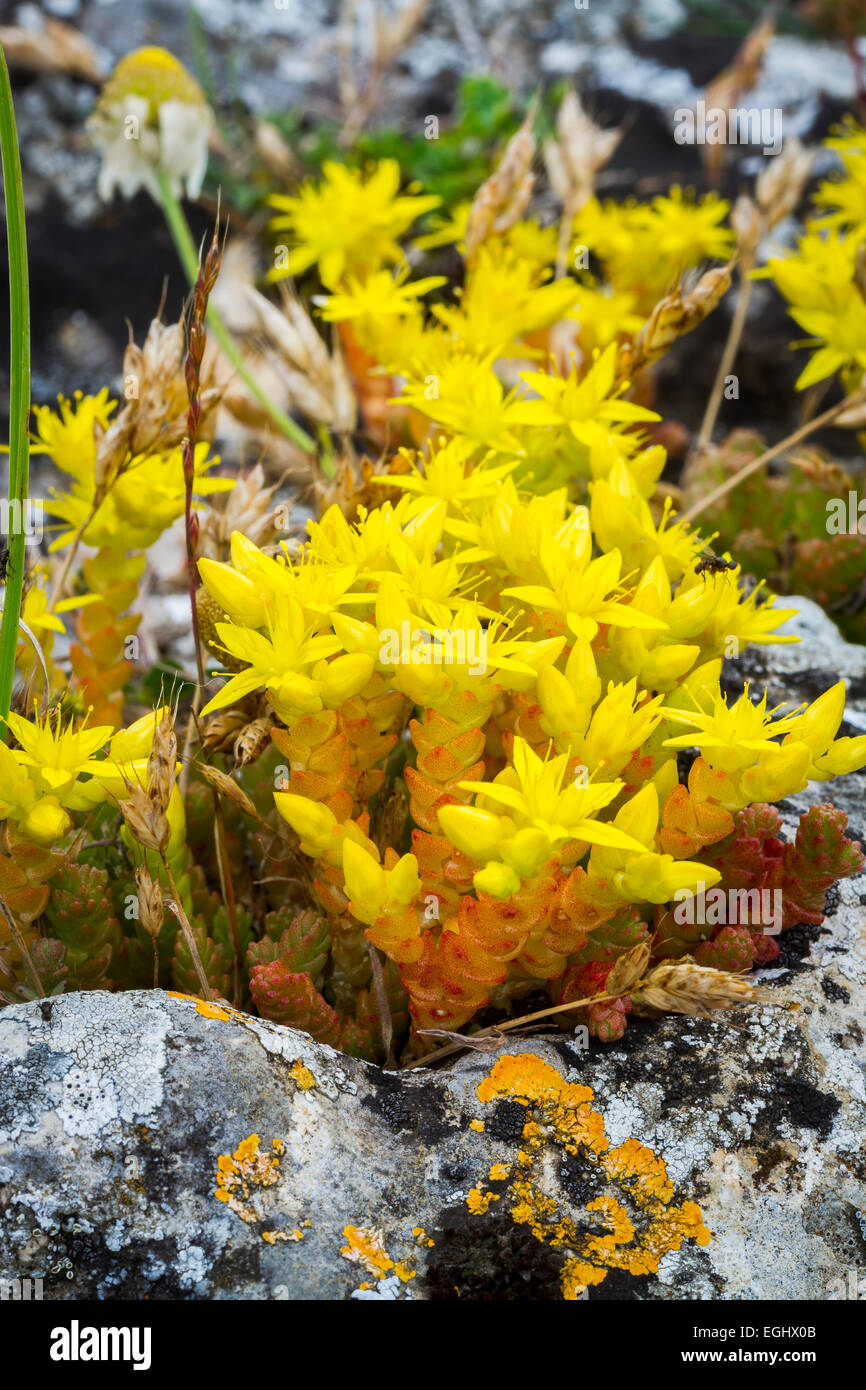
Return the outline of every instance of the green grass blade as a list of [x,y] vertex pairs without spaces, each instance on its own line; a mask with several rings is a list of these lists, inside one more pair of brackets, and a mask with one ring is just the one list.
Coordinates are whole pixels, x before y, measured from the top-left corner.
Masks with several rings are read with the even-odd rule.
[[13,684],[25,565],[25,530],[29,474],[30,348],[30,317],[26,234],[21,166],[11,88],[5,54],[0,45],[0,147],[5,198],[10,290],[10,393],[8,518],[18,515],[18,524],[11,529],[0,638],[0,714],[4,717],[9,713]]

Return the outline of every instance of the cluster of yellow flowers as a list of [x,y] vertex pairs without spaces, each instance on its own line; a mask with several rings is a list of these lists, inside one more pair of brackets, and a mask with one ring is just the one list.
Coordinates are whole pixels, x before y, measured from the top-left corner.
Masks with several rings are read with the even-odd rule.
[[[69,477],[68,491],[56,492],[48,502],[48,511],[62,523],[51,547],[55,552],[68,546],[80,532],[85,545],[125,552],[148,549],[185,510],[185,487],[181,447],[125,458],[122,470],[100,498],[97,494],[97,446],[100,434],[107,429],[118,402],[110,399],[107,387],[94,397],[78,396],[73,402],[61,397],[57,411],[49,406],[34,406],[35,435],[33,452],[46,454],[55,466]],[[209,445],[202,443],[195,450],[195,490],[198,497],[231,489],[232,479],[208,476],[209,470],[220,461],[216,456],[208,457]]]
[[[336,506],[324,513],[298,558],[265,555],[236,534],[230,564],[200,561],[204,584],[228,619],[216,626],[221,649],[248,664],[209,701],[207,715],[260,690],[289,732],[291,789],[275,793],[276,807],[322,872],[321,904],[368,924],[368,936],[400,965],[416,1017],[427,1025],[465,1021],[507,972],[535,975],[540,941],[548,948],[543,977],[562,973],[569,951],[551,949],[551,877],[578,875],[582,912],[603,917],[632,904],[642,913],[719,880],[718,870],[687,855],[731,832],[733,813],[755,801],[774,800],[866,764],[866,738],[836,738],[844,708],[844,683],[785,718],[745,694],[729,706],[719,689],[722,659],[751,642],[791,641],[776,631],[790,614],[741,589],[737,572],[697,573],[701,543],[681,522],[658,526],[622,462],[593,486],[590,507],[570,504],[564,489],[539,497],[520,492],[502,468],[471,467],[463,441],[441,438],[407,475],[380,475],[379,484],[404,490],[350,524]],[[422,713],[407,725],[418,758],[404,771],[415,825],[412,853],[385,852],[368,837],[367,798],[380,784],[369,777],[405,729],[412,706]],[[539,922],[502,952],[465,917],[472,890],[514,916],[544,884],[546,906]],[[676,749],[699,748],[683,822]],[[315,797],[304,778],[323,777]],[[671,850],[668,831],[687,829]],[[468,988],[464,970],[484,989]]]
[[[488,236],[468,261],[456,304],[423,301],[447,282],[439,275],[413,279],[399,237],[437,201],[412,192],[398,196],[398,165],[383,160],[372,173],[326,164],[320,184],[305,184],[296,196],[273,198],[281,213],[271,224],[276,236],[290,235],[292,247],[280,246],[272,280],[317,266],[328,293],[321,306],[322,319],[339,325],[350,362],[363,357],[355,385],[362,403],[372,377],[390,376],[400,391],[389,421],[393,431],[408,406],[409,436],[419,443],[431,424],[513,461],[520,478],[535,491],[584,478],[606,476],[617,459],[629,459],[647,497],[664,463],[661,450],[643,450],[631,426],[661,418],[645,406],[622,398],[631,384],[618,366],[618,346],[635,337],[656,304],[682,275],[710,258],[727,258],[733,246],[733,233],[721,224],[729,205],[713,194],[697,202],[677,188],[645,205],[588,202],[573,221],[567,262],[576,272],[553,277],[558,255],[557,230],[526,218]],[[412,257],[452,241],[463,247],[470,207],[466,205],[435,233],[415,239]],[[589,270],[589,251],[598,263],[601,279]]]
[[677,185],[666,194],[657,196],[649,204],[590,201],[576,218],[572,260],[583,245],[603,263],[606,278],[618,293],[632,295],[635,308],[645,315],[678,277],[707,259],[727,259],[733,250],[734,234],[723,224],[729,212],[729,204],[713,193],[697,201],[688,198]]
[[[12,749],[0,741],[0,820],[10,820],[27,838],[42,846],[56,845],[72,827],[72,812],[88,813],[107,800],[123,799],[127,785],[143,783],[155,729],[162,713],[157,710],[117,733],[111,726],[87,726],[70,718],[64,727],[58,712],[29,720],[13,712],[5,720],[18,746]],[[173,810],[174,825],[182,836],[183,814],[179,795]]]
[[[117,727],[122,719],[121,689],[130,671],[123,646],[135,632],[140,618],[130,613],[145,566],[144,554],[185,511],[185,485],[181,446],[137,452],[128,448],[121,452],[109,476],[100,478],[99,451],[108,437],[117,403],[104,387],[96,396],[60,397],[57,408],[35,405],[32,453],[45,455],[69,481],[65,490],[54,490],[45,503],[46,512],[55,519],[50,552],[67,551],[81,543],[96,551],[83,564],[84,588],[69,598],[48,591],[47,567],[37,565],[30,573],[22,610],[23,621],[38,640],[46,665],[51,693],[73,697],[80,712],[91,710],[99,720]],[[203,442],[194,449],[194,496],[196,500],[232,489],[235,480],[209,474],[220,461]],[[53,636],[64,631],[63,614],[79,609],[77,646],[73,648],[74,690],[69,688],[64,673],[51,660]],[[26,641],[21,641],[17,664],[25,675],[33,674],[35,658]]]
[[840,372],[847,392],[859,388],[866,365],[866,306],[860,250],[866,233],[866,130],[849,116],[837,134],[826,140],[824,146],[838,155],[842,164],[842,175],[822,182],[815,195],[816,215],[809,221],[794,253],[775,256],[756,276],[770,277],[788,302],[791,317],[809,336],[809,341],[799,345],[814,348],[813,354],[798,378],[797,387],[802,390]]
[[[744,595],[736,572],[696,574],[702,543],[682,522],[658,526],[622,462],[593,486],[590,507],[570,504],[564,489],[539,497],[521,493],[501,468],[470,467],[461,441],[440,439],[407,475],[380,475],[376,482],[405,492],[349,523],[335,505],[315,524],[299,558],[267,555],[235,533],[230,564],[201,560],[202,582],[229,620],[216,625],[222,650],[246,664],[210,701],[203,714],[234,704],[254,690],[266,691],[273,711],[290,728],[308,716],[340,710],[356,696],[369,703],[387,690],[450,721],[470,700],[473,723],[513,725],[515,709],[538,722],[535,742],[551,757],[542,762],[519,736],[513,742],[513,758],[493,782],[462,781],[460,800],[508,807],[517,818],[448,803],[439,808],[439,823],[458,848],[489,866],[503,844],[531,876],[564,841],[596,843],[629,855],[645,854],[658,828],[658,804],[678,781],[674,748],[697,745],[716,776],[714,799],[729,810],[803,789],[809,779],[838,775],[866,762],[866,737],[834,740],[845,704],[843,682],[807,710],[782,718],[745,694],[729,707],[719,692],[720,659],[752,642],[793,641],[776,631],[792,613]],[[627,824],[635,811],[620,774],[632,763],[627,785],[643,788],[640,806],[655,805],[653,825],[640,836],[601,829],[592,816],[618,802],[613,824]],[[277,794],[278,808],[304,834],[321,810],[287,794]],[[694,866],[659,861],[660,890],[691,879]],[[475,877],[478,889],[508,893],[520,886],[513,870],[498,884],[489,871]],[[586,782],[574,784],[575,768],[585,769]],[[672,737],[671,722],[692,732]]]
[[[550,911],[526,906],[565,881],[586,918],[631,906],[643,914],[720,876],[691,854],[731,832],[732,814],[758,800],[779,798],[866,763],[866,737],[837,739],[845,700],[841,682],[811,706],[780,716],[748,692],[729,705],[719,687],[722,660],[750,643],[795,641],[777,631],[789,615],[758,589],[746,597],[736,569],[706,574],[699,563],[704,543],[670,508],[649,505],[665,454],[640,429],[658,417],[625,397],[629,384],[618,374],[619,343],[636,329],[634,309],[658,291],[652,274],[730,249],[720,200],[693,205],[676,193],[644,208],[583,208],[574,234],[598,237],[598,253],[628,311],[606,345],[583,359],[576,343],[566,370],[543,352],[544,333],[576,314],[583,287],[572,277],[549,278],[555,246],[541,229],[521,221],[475,250],[457,308],[436,304],[426,317],[418,300],[438,281],[410,281],[397,238],[412,223],[410,195],[398,198],[395,177],[329,169],[321,186],[281,202],[280,228],[295,234],[295,268],[320,262],[328,289],[322,317],[351,327],[356,346],[403,383],[393,405],[423,417],[424,447],[400,450],[371,481],[384,500],[350,520],[334,505],[314,524],[300,556],[265,554],[235,534],[230,564],[201,561],[201,580],[227,620],[217,624],[217,643],[235,672],[203,711],[211,714],[261,691],[288,732],[290,789],[274,794],[278,810],[319,865],[321,905],[367,924],[367,935],[399,964],[417,1021],[464,1021],[508,974],[554,976],[565,968],[569,943],[553,948]],[[414,824],[412,853],[385,852],[368,837],[368,797],[380,787],[386,755],[407,729],[417,757],[404,771]],[[539,491],[533,464],[551,457],[586,481],[585,502],[574,502],[566,485]],[[339,185],[366,209],[364,217],[319,219]],[[528,926],[495,944],[504,919],[466,910],[497,902]],[[676,749],[698,747],[684,815]],[[511,362],[518,368],[510,392],[501,382]]]

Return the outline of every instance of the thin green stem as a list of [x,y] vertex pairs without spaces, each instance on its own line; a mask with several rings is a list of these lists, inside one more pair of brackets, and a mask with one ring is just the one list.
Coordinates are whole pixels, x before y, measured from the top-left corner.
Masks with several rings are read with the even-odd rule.
[[9,481],[7,514],[14,522],[10,539],[0,638],[0,716],[8,715],[11,702],[25,566],[25,526],[29,479],[30,338],[28,269],[21,166],[11,89],[5,54],[0,45],[0,153],[2,160],[7,232],[10,294],[10,368]]
[[[283,434],[308,453],[315,452],[315,443],[305,431],[271,401],[258,385],[242,358],[232,337],[215,307],[209,303],[207,311],[207,320],[223,352],[258,403],[267,413]],[[180,202],[174,193],[164,172],[157,169],[156,174],[162,208],[178,254],[190,284],[194,286],[198,273],[198,254]]]

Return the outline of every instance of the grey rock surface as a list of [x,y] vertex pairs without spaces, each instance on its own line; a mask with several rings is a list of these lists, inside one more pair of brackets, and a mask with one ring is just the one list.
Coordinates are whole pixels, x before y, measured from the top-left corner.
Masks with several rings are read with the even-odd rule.
[[[588,1290],[591,1299],[827,1299],[838,1296],[839,1277],[863,1264],[864,1088],[859,1052],[863,998],[862,907],[848,892],[832,920],[836,953],[791,966],[773,993],[773,1003],[711,1021],[675,1017],[629,1029],[623,1044],[581,1051],[570,1037],[509,1042],[498,1055],[469,1054],[447,1071],[395,1074],[339,1056],[302,1035],[243,1015],[212,1017],[193,1000],[151,992],[59,997],[46,1020],[36,1004],[5,1010],[0,1027],[0,1278],[44,1278],[47,1297],[129,1299],[563,1298],[574,1256],[586,1256],[602,1281]],[[641,1200],[617,1164],[636,1152],[636,1170],[671,1185],[666,1200]],[[616,1253],[619,1269],[592,1255],[592,1242],[613,1231],[612,1220],[633,1222]],[[697,1209],[712,1236],[701,1246]],[[554,1099],[531,1104],[540,1086]],[[592,1144],[579,1137],[595,1121]],[[691,1233],[670,1236],[680,1220]]]

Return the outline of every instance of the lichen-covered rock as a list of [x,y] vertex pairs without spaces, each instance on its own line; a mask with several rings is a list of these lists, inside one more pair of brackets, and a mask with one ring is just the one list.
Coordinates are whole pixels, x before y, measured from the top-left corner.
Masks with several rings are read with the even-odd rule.
[[855,883],[844,885],[830,931],[789,932],[771,1004],[709,1020],[674,1017],[630,1027],[623,1042],[580,1049],[569,1035],[509,1041],[493,1053],[469,1053],[448,1070],[394,1073],[348,1058],[278,1025],[162,991],[81,994],[9,1008],[0,1017],[0,1278],[42,1277],[52,1297],[317,1299],[376,1298],[826,1299],[837,1296],[840,1275],[859,1264],[863,1238],[859,1215],[866,1207],[863,1074],[858,1064],[866,962],[859,952],[863,915]]

